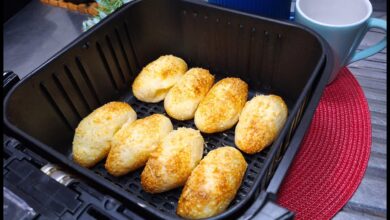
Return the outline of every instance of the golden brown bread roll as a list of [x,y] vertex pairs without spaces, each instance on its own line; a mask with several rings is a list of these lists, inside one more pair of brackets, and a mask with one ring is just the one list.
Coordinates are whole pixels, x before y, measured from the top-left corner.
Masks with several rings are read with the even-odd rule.
[[183,185],[193,170],[202,158],[204,145],[204,140],[199,131],[191,128],[185,128],[183,127],[173,131],[161,140],[156,150],[151,155],[141,175],[141,183],[144,190],[150,193],[157,193],[164,192]]
[[111,149],[108,155],[105,165],[106,170],[111,174],[115,176],[119,176],[127,174],[127,173],[135,170],[140,167],[144,166],[150,155],[154,151],[157,146],[157,143],[170,132],[173,130],[173,126],[169,118],[161,114],[155,114],[135,121],[131,123],[125,123],[122,127],[113,137],[111,143]]
[[178,120],[188,120],[193,118],[196,110],[200,102],[206,95],[212,86],[214,82],[214,76],[210,74],[208,70],[200,68],[190,68],[184,75],[172,88],[168,93],[164,101],[164,107],[169,116]]
[[247,102],[241,114],[235,130],[235,143],[239,149],[246,153],[251,154],[259,152],[274,141],[285,122],[288,114],[288,109],[281,97],[274,95],[259,95]]
[[205,97],[200,103],[195,113],[195,126],[201,131],[205,133],[212,133],[224,131],[232,127],[237,123],[240,113],[246,102],[248,94],[248,84],[238,78],[225,78],[216,83],[210,90]]
[[113,136],[122,126],[126,122],[130,123],[135,120],[137,116],[136,113],[129,104],[122,102],[110,102],[96,109],[82,120],[77,127],[73,141],[73,160],[80,165],[88,168],[93,166],[106,157],[110,149],[110,141]]
[[235,148],[228,146],[224,147],[221,147],[211,151],[203,158],[199,164],[193,171],[187,181],[178,202],[177,213],[179,216],[190,219],[195,219],[211,217],[221,213],[226,209],[235,196],[240,186],[247,167],[247,164],[241,152]]
[[183,75],[187,70],[187,65],[183,59],[170,55],[164,55],[166,56],[161,56],[156,60],[150,63],[145,67],[142,70],[139,74],[135,79],[132,86],[133,93],[135,97],[139,100],[150,103],[156,103],[163,100],[168,92],[176,83]]

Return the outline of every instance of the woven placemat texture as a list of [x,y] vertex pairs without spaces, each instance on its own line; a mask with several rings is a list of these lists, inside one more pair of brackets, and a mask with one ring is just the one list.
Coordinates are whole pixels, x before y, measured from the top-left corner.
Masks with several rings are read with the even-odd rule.
[[40,0],[42,3],[54,6],[60,7],[68,9],[72,11],[77,11],[81,13],[88,14],[94,16],[98,14],[98,12],[96,9],[98,5],[96,2],[95,2],[88,4],[80,3],[82,4],[76,4],[69,2],[65,2],[62,0]]
[[348,69],[344,67],[332,84],[326,87],[309,129],[297,154],[288,174],[285,179],[278,194],[278,203],[296,213],[296,219],[331,219],[348,202],[358,187],[363,177],[367,167],[370,154],[371,142],[371,125],[370,114],[367,101],[361,88],[357,81]]

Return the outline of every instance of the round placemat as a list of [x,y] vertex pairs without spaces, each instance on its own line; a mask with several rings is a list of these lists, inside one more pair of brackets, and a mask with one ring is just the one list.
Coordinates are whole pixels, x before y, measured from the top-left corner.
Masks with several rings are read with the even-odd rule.
[[358,187],[364,175],[369,160],[371,143],[371,124],[369,108],[363,92],[357,81],[348,69],[343,68],[334,82],[326,87],[312,121],[300,148],[279,191],[277,203],[296,213],[296,219],[330,219],[346,204]]

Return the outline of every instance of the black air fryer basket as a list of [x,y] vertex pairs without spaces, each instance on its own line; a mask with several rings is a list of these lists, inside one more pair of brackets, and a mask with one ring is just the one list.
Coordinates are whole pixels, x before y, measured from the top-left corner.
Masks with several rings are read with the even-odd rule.
[[[275,142],[262,152],[254,155],[244,155],[249,165],[239,191],[227,210],[211,219],[246,217],[245,210],[254,209],[255,205],[260,207],[264,198],[258,195],[262,192],[267,191],[275,195],[291,163],[313,115],[329,76],[329,55],[328,48],[324,41],[312,32],[293,23],[269,19],[209,5],[200,1],[190,0],[138,0],[128,4],[88,31],[16,85],[4,99],[4,122],[15,137],[30,145],[41,154],[61,164],[102,191],[117,198],[133,210],[151,218],[179,218],[175,213],[177,204],[182,188],[155,195],[148,194],[142,190],[140,183],[141,169],[122,177],[113,177],[104,170],[104,160],[92,169],[80,167],[71,160],[72,141],[75,129],[81,119],[100,106],[110,101],[117,100],[128,102],[136,110],[139,119],[154,113],[164,113],[163,103],[151,104],[137,101],[132,94],[131,89],[132,82],[143,66],[165,54],[172,54],[184,59],[190,67],[201,67],[206,68],[219,79],[230,76],[239,77],[249,84],[249,99],[258,94],[278,94],[287,102],[289,113],[287,121]],[[204,155],[213,149],[226,145],[234,146],[234,128],[225,132],[209,135],[203,134],[206,143]],[[175,128],[183,126],[195,128],[193,120],[182,122],[172,120]]]

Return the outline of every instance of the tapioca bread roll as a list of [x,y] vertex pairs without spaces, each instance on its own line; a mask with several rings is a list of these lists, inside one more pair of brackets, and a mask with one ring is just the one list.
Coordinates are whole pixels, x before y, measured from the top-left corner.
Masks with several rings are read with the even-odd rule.
[[183,186],[193,170],[202,158],[204,146],[204,140],[199,131],[191,128],[186,128],[182,127],[175,130],[170,133],[160,141],[158,147],[151,155],[141,175],[141,183],[144,190],[150,193],[161,193],[180,186]]
[[210,90],[205,97],[200,103],[195,113],[194,121],[197,128],[204,133],[213,133],[225,131],[233,127],[237,122],[242,109],[244,106],[248,96],[248,84],[239,78],[224,78],[216,83]]
[[106,157],[110,150],[110,142],[115,133],[121,128],[124,123],[130,123],[137,119],[136,113],[129,104],[122,102],[110,102],[96,109],[83,119],[79,123],[75,131],[75,135],[73,141],[72,152],[73,160],[78,164],[84,167],[90,168],[97,164],[98,162]]
[[204,98],[212,86],[214,82],[214,77],[208,70],[200,68],[190,68],[184,75],[170,90],[164,100],[164,107],[168,115],[175,119],[180,120],[188,120],[194,118],[194,115],[197,108],[202,99]]
[[131,123],[126,123],[113,137],[111,143],[111,149],[108,155],[105,165],[106,170],[113,176],[121,176],[133,171],[145,165],[151,153],[156,149],[158,142],[173,130],[173,126],[169,118],[161,114],[153,114],[153,115],[137,120]]
[[193,171],[187,181],[178,202],[177,210],[176,211],[179,216],[189,219],[197,219],[211,217],[219,214],[226,210],[226,209],[235,196],[240,186],[248,165],[240,151],[233,147],[225,146],[211,151],[202,159],[197,167]]
[[248,154],[252,154],[260,152],[274,141],[285,123],[287,118],[288,110],[287,106],[281,97],[274,95],[257,95],[245,104],[240,116],[239,121],[235,129],[235,144],[239,149]]
[[177,82],[184,74],[187,70],[187,65],[185,61],[180,58],[176,57],[172,55],[166,55],[158,57],[158,59],[146,65],[135,79],[132,85],[132,90],[134,95],[138,100],[149,103],[156,103],[161,101],[164,99],[168,92]]

